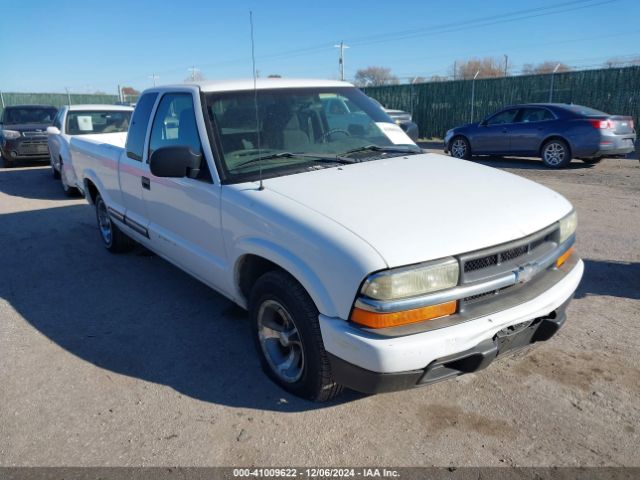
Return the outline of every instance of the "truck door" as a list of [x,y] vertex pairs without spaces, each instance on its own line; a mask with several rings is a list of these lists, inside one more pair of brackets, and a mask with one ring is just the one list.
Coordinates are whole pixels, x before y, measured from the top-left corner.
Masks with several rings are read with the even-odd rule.
[[[149,183],[143,190],[149,221],[149,235],[157,251],[188,272],[218,290],[228,290],[224,281],[227,261],[222,238],[220,207],[220,185],[213,184],[207,160],[203,155],[203,161],[198,178],[159,178],[149,173]],[[163,95],[156,109],[149,139],[148,157],[156,150],[163,147],[181,145],[189,146],[193,151],[203,153],[200,134],[195,115],[193,94],[189,92],[171,92]]]
[[152,92],[143,95],[138,102],[132,117],[131,124],[128,132],[125,153],[121,158],[118,167],[118,172],[123,205],[125,212],[116,212],[125,216],[125,224],[143,236],[147,236],[147,211],[142,197],[143,183],[148,182],[149,166],[143,161],[145,142],[150,122],[150,118],[158,93]]

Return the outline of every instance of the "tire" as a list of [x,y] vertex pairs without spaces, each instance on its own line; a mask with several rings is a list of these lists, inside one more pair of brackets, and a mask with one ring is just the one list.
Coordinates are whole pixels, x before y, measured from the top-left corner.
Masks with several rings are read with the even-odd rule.
[[56,180],[60,179],[60,173],[57,169],[56,171],[53,160],[50,156],[50,161],[52,178]]
[[605,157],[597,157],[593,158],[582,158],[581,160],[585,163],[593,165],[600,163],[603,158]]
[[342,392],[342,387],[333,380],[330,364],[322,340],[318,318],[319,312],[306,291],[297,281],[284,271],[275,270],[266,273],[256,282],[251,292],[249,306],[250,312],[252,336],[264,371],[268,377],[285,390],[297,396],[314,401],[321,402],[327,401]]
[[547,167],[555,169],[563,168],[569,165],[571,161],[571,154],[569,146],[564,140],[558,139],[552,139],[544,143],[541,149],[541,157],[543,162]]
[[106,205],[99,193],[95,198],[96,216],[99,232],[106,249],[112,253],[120,253],[128,251],[133,247],[133,241],[122,232],[112,221],[108,213]]
[[460,136],[456,136],[451,140],[450,145],[449,151],[451,156],[455,158],[463,159],[467,159],[467,160],[471,158],[471,147],[468,140],[464,137]]
[[4,168],[9,169],[13,167],[14,165],[13,161],[10,160],[3,155],[2,158],[2,164]]

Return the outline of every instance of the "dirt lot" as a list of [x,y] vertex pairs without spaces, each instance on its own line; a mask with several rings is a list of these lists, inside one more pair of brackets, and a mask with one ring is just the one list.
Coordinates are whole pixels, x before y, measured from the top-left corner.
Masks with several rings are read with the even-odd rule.
[[640,162],[610,159],[592,167],[577,162],[568,170],[550,171],[534,160],[482,160],[487,164],[536,180],[564,194],[576,205],[580,218],[577,250],[585,260],[586,272],[561,333],[526,356],[503,359],[480,373],[416,390],[373,396],[348,393],[329,405],[310,404],[285,394],[263,377],[247,331],[247,317],[224,299],[159,258],[139,250],[127,255],[112,256],[100,245],[93,210],[83,200],[67,199],[44,166],[0,171],[0,465],[256,465],[260,466],[435,465],[640,465]]

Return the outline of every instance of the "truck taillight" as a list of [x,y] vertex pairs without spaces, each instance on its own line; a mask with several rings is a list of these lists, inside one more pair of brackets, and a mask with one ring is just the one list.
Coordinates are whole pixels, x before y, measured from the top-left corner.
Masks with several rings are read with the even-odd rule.
[[612,121],[610,120],[600,120],[592,119],[594,120],[589,120],[589,122],[594,128],[599,129],[613,129],[614,126]]

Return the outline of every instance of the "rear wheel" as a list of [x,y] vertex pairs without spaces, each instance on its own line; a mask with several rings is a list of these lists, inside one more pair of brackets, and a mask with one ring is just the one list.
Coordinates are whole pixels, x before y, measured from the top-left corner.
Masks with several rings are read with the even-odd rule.
[[133,245],[132,240],[123,233],[112,221],[110,217],[106,206],[100,194],[97,194],[95,201],[97,222],[101,237],[106,248],[113,253],[119,253],[127,251],[131,249]]
[[14,163],[3,155],[1,157],[2,161],[2,164],[4,168],[12,168],[14,165]]
[[544,163],[547,167],[556,169],[566,167],[571,162],[571,154],[568,145],[564,140],[558,139],[553,139],[546,142],[541,149],[541,156]]
[[453,138],[450,145],[450,150],[451,156],[461,159],[471,159],[471,150],[470,145],[467,139],[461,136],[458,136]]
[[288,392],[301,397],[320,402],[329,400],[341,392],[343,388],[334,381],[329,362],[322,340],[318,318],[318,310],[306,291],[296,280],[283,271],[276,270],[268,272],[259,278],[252,290],[250,298],[250,310],[252,334],[264,371],[272,380]]

